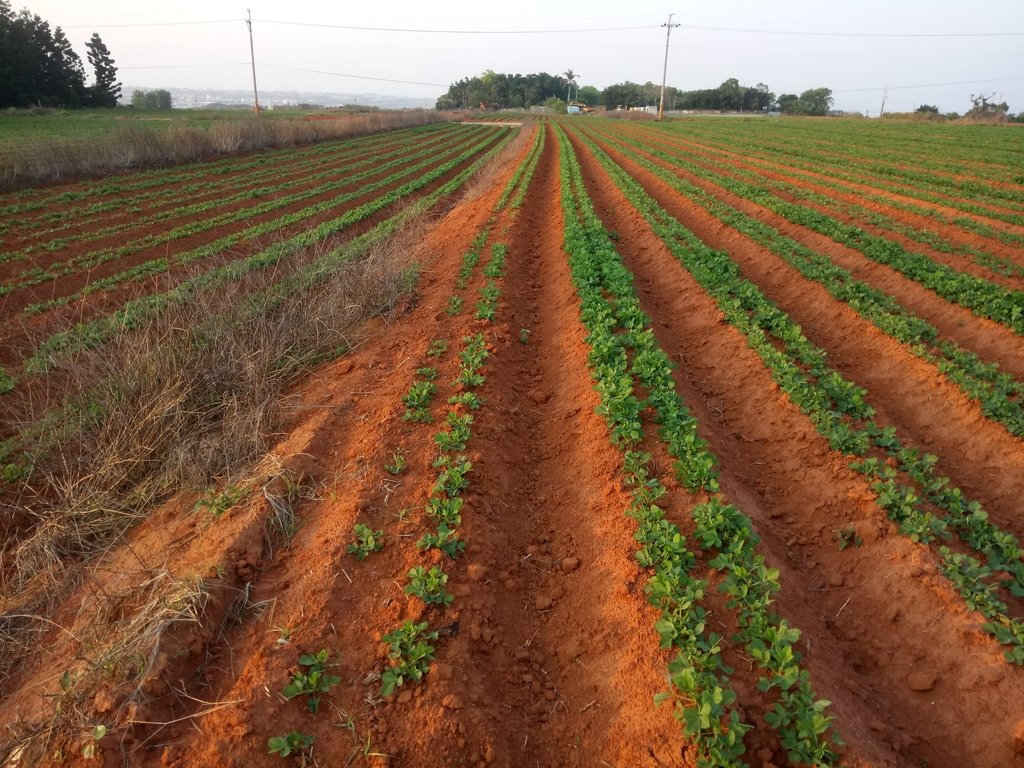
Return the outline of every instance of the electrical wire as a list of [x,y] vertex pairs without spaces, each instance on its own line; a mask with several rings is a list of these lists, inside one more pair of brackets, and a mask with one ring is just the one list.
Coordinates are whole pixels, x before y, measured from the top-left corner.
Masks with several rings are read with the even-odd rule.
[[206,68],[238,66],[247,66],[251,63],[247,61],[241,62],[214,64],[193,64],[171,65],[158,65],[136,66],[117,65],[117,70],[164,69]]
[[610,32],[658,29],[657,25],[591,28],[570,28],[526,30],[442,29],[406,28],[311,23],[261,19],[253,19],[253,22],[265,24],[359,31],[448,34],[472,34],[477,35],[484,34],[507,35],[532,34],[556,34]]
[[841,89],[832,89],[836,93],[846,93],[869,92],[885,90],[898,90],[967,85],[1009,81],[1024,80],[1024,77],[1015,77],[993,78],[989,79],[927,84],[892,86],[881,86],[873,88]]
[[92,29],[125,28],[161,27],[174,26],[195,26],[204,25],[231,24],[243,22],[245,19],[228,19],[201,21],[161,22],[137,23],[105,23],[86,25],[61,25],[63,29]]
[[759,29],[694,25],[684,23],[682,28],[706,31],[716,31],[761,34],[771,34],[816,37],[880,38],[944,38],[1005,37],[1024,36],[1024,32],[944,33],[884,33],[862,32],[825,32]]

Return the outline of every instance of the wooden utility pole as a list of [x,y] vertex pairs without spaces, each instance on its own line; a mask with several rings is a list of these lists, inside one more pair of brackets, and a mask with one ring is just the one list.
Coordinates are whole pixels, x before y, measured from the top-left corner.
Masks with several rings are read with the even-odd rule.
[[246,21],[248,28],[250,43],[250,48],[254,97],[254,112],[257,116],[260,112],[260,107],[258,97],[254,53],[254,49],[252,33],[251,10],[247,9],[248,16]]
[[668,22],[660,26],[667,28],[666,37],[666,41],[662,83],[659,104],[657,119],[659,120],[663,119],[665,97],[665,93],[667,74],[667,66],[670,36],[672,28],[681,26],[681,24],[672,22],[673,13],[670,13]]

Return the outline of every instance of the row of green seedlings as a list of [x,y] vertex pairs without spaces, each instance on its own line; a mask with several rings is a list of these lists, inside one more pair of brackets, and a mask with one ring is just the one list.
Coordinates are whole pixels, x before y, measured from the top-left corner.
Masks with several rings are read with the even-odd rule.
[[[454,561],[465,549],[465,543],[458,536],[463,501],[461,494],[468,486],[472,464],[463,453],[471,436],[472,412],[480,407],[481,400],[474,390],[486,383],[482,370],[488,354],[483,334],[464,337],[460,368],[453,385],[461,390],[447,400],[453,407],[446,415],[445,428],[435,434],[434,441],[440,453],[433,464],[439,471],[425,509],[428,515],[437,525],[436,531],[426,531],[415,545],[421,550],[437,549]],[[381,638],[388,647],[389,666],[381,675],[381,696],[387,697],[407,682],[418,682],[426,674],[433,659],[438,632],[429,630],[429,623],[409,620]],[[340,680],[324,672],[328,663],[327,651],[323,650],[315,656],[305,655],[299,661],[310,669],[293,673],[292,680],[282,693],[287,698],[308,694],[307,704],[311,713],[318,711],[319,693],[327,691]],[[447,589],[448,575],[439,565],[420,566],[409,569],[405,591],[428,605],[447,606],[454,597]],[[419,423],[431,423],[430,403],[436,392],[437,368],[425,367],[416,370],[416,378],[402,399],[405,408],[403,420]],[[360,561],[384,547],[384,532],[357,522],[354,529],[355,538],[346,550]],[[293,732],[269,739],[268,750],[283,757],[312,748],[313,737]],[[389,474],[398,475],[407,467],[404,454],[396,453],[384,468]],[[428,348],[427,357],[440,358],[447,350],[447,340],[437,339]],[[490,223],[471,246],[470,252],[479,255],[490,228]],[[468,282],[468,275],[459,274],[459,282]]]
[[[403,188],[387,195],[388,202],[369,203],[292,240],[276,244],[260,254],[220,267],[179,285],[167,293],[155,294],[130,301],[120,310],[108,316],[56,335],[42,345],[24,367],[26,375],[48,371],[61,358],[70,356],[82,349],[99,346],[120,332],[140,327],[172,306],[193,301],[202,293],[241,279],[249,272],[269,267],[341,231],[346,226],[399,199],[414,190]],[[268,288],[281,301],[328,278],[334,269],[390,236],[409,218],[428,210],[460,188],[489,161],[505,148],[513,136],[509,135],[449,180],[407,208],[397,213],[341,248],[332,249],[294,275]],[[49,448],[68,441],[102,419],[86,394],[81,400],[50,409],[39,419],[23,428],[18,435],[0,442],[0,484],[14,485],[28,481],[37,462],[44,458]],[[459,163],[452,161],[417,183],[417,189],[451,170]],[[16,382],[0,370],[0,386],[5,378],[11,381],[8,392]]]
[[[306,147],[296,147],[257,153],[248,157],[229,156],[216,160],[204,160],[176,166],[172,169],[157,169],[136,172],[131,175],[105,179],[90,183],[86,182],[83,189],[61,191],[60,187],[41,187],[19,191],[3,196],[8,199],[13,197],[17,202],[0,207],[0,216],[36,211],[52,205],[66,206],[71,203],[96,200],[92,205],[106,206],[108,197],[147,191],[168,185],[198,184],[200,188],[205,181],[216,176],[239,173],[278,163],[283,158],[286,162],[294,157],[311,156],[332,152],[336,147],[353,148],[367,142],[377,143],[388,140],[389,134],[383,133],[378,135],[351,139],[340,143],[326,142]],[[423,133],[435,130],[446,130],[447,126],[441,123],[405,129],[411,133]]]
[[[238,279],[247,272],[268,267],[306,248],[314,246],[427,186],[476,155],[481,155],[466,171],[473,173],[505,146],[510,138],[510,134],[484,152],[494,139],[493,135],[419,177],[312,229],[286,240],[278,242],[254,255],[214,269],[180,284],[166,293],[147,295],[131,301],[112,314],[55,334],[41,344],[25,363],[26,373],[44,373],[59,358],[69,356],[82,349],[97,346],[121,330],[138,327],[167,306],[190,300],[195,293]],[[277,220],[218,240],[178,256],[178,263],[185,263],[214,256],[234,246],[243,239],[253,239],[266,235],[283,226],[295,224],[312,215],[307,210],[286,216],[287,222]],[[316,213],[333,209],[344,199],[335,199],[316,205]],[[362,194],[387,185],[383,183],[363,188]],[[460,184],[471,174],[461,172],[457,177]],[[443,188],[450,193],[454,189],[447,183]]]
[[[415,545],[421,550],[436,549],[454,561],[465,549],[465,543],[458,535],[463,503],[461,495],[469,483],[467,475],[472,471],[472,463],[462,454],[471,436],[472,412],[480,407],[482,401],[476,391],[486,382],[482,369],[489,355],[482,333],[463,338],[459,370],[453,384],[459,391],[447,400],[451,408],[445,416],[445,427],[433,436],[439,453],[433,465],[439,472],[425,508],[428,516],[437,526],[435,530],[425,532]],[[388,646],[389,666],[381,676],[381,696],[388,696],[407,681],[418,682],[426,674],[433,659],[438,632],[429,630],[429,623],[409,620],[381,638]],[[425,605],[449,605],[454,598],[447,590],[448,575],[440,565],[422,566],[410,568],[404,592],[422,599]],[[405,406],[404,420],[420,423],[431,423],[430,403],[436,392],[436,368],[417,369],[417,377],[401,400]],[[456,291],[467,287],[494,222],[493,216],[464,255],[456,281]],[[498,296],[495,280],[502,277],[507,245],[495,242],[491,258],[484,269],[491,290],[481,289],[488,310],[495,308]],[[494,211],[499,214],[517,187],[526,190],[536,165],[527,155],[526,172],[514,174]],[[357,540],[349,548],[359,556],[365,556],[367,546],[361,541],[371,541],[379,547],[384,531],[373,531],[365,526],[357,526]],[[447,340],[437,338],[426,352],[429,357],[441,357],[447,350]],[[385,470],[394,475],[405,467],[405,458],[396,453]],[[493,311],[481,313],[478,308],[477,320],[493,320]]]
[[[772,227],[720,201],[712,195],[660,165],[650,161],[619,142],[608,140],[611,144],[687,198],[695,202],[720,220],[759,243],[784,260],[808,279],[820,283],[836,299],[843,302],[886,334],[907,346],[912,354],[934,365],[969,397],[977,402],[986,416],[1002,424],[1016,437],[1024,437],[1024,384],[999,368],[998,364],[985,362],[975,353],[964,349],[950,339],[941,339],[936,328],[904,307],[890,295],[854,278],[849,271],[833,263],[829,258],[782,234]],[[728,188],[728,183],[716,175],[717,182]],[[675,165],[686,164],[680,157],[672,161]]]
[[[647,584],[648,600],[663,613],[656,626],[664,646],[677,652],[668,669],[673,692],[659,696],[659,700],[674,698],[685,735],[697,743],[700,766],[743,766],[744,736],[751,726],[741,721],[729,681],[733,671],[722,660],[722,638],[706,631],[709,615],[702,605],[708,582],[695,576],[697,558],[687,547],[686,538],[655,503],[666,491],[652,471],[651,456],[643,451],[645,407],[654,410],[661,438],[674,460],[676,477],[692,493],[715,493],[718,489],[716,461],[675,389],[670,361],[656,343],[648,317],[641,311],[631,279],[595,212],[583,186],[579,164],[565,136],[561,132],[562,202],[566,217],[565,246],[581,303],[581,317],[591,349],[589,363],[612,439],[625,453],[625,474],[634,496],[629,514],[637,520],[638,563],[654,571]],[[816,698],[794,647],[800,633],[768,609],[779,587],[777,570],[768,568],[756,550],[758,539],[748,518],[718,495],[693,507],[694,535],[704,554],[706,566],[722,574],[721,588],[728,596],[727,607],[737,613],[739,630],[733,638],[760,667],[759,689],[776,697],[765,718],[794,762],[821,765],[835,765],[838,739],[831,731],[832,718],[824,713],[829,703]],[[642,388],[648,394],[642,401],[635,393]]]
[[[959,254],[998,274],[1011,277],[1024,275],[1024,267],[1009,258],[999,256],[966,243],[957,242],[944,237],[934,230],[904,223],[890,215],[869,209],[863,205],[829,196],[805,187],[803,183],[824,188],[860,201],[870,201],[883,205],[887,209],[898,209],[950,223],[936,215],[934,208],[924,208],[877,193],[872,193],[824,176],[819,172],[802,172],[794,167],[781,165],[776,161],[768,161],[726,150],[705,148],[700,152],[694,152],[692,143],[684,146],[675,141],[669,144],[677,154],[683,150],[687,158],[697,161],[699,167],[712,171],[722,169],[722,159],[729,164],[729,176],[773,189],[845,214],[884,230],[897,233],[944,253]],[[962,219],[955,225],[1004,242],[1024,243],[1024,236],[1006,232],[998,239],[989,225],[969,219],[965,227]],[[783,179],[770,178],[764,175],[765,171],[785,174]]]
[[[307,178],[310,171],[322,168],[326,159],[334,165],[380,151],[372,146],[351,151],[336,147],[329,153],[323,149],[315,156],[300,156],[295,161],[267,167],[266,163],[256,166],[256,170],[225,175],[206,184],[192,184],[170,189],[155,189],[131,196],[74,208],[62,208],[24,223],[21,229],[33,233],[33,239],[40,241],[19,251],[9,251],[0,255],[0,260],[6,261],[38,251],[54,251],[67,246],[97,239],[105,234],[115,234],[126,230],[114,228],[93,229],[74,238],[55,237],[72,229],[90,223],[102,223],[101,215],[113,213],[116,219],[131,217],[130,226],[137,227],[173,217],[176,210],[189,211],[179,207],[184,195],[194,206],[214,197],[225,202],[248,199],[252,190],[266,189],[276,191],[286,188],[296,180]],[[265,188],[268,179],[278,183],[275,187]]]
[[[118,246],[110,246],[43,267],[34,266],[17,275],[13,281],[0,286],[0,295],[84,270],[149,249],[273,212],[281,208],[349,188],[349,192],[267,223],[247,237],[247,232],[235,234],[231,243],[276,231],[283,226],[305,220],[319,213],[388,186],[405,177],[422,171],[437,162],[439,156],[464,145],[474,137],[454,136],[441,146],[424,148],[411,155],[400,148],[392,159],[372,158],[356,165],[370,167],[358,173],[339,176],[337,169],[322,172],[309,180],[329,179],[325,183],[287,195],[272,197],[257,205],[214,215],[200,216],[239,201],[234,199],[206,201],[168,212],[166,218],[192,217],[190,221],[163,233],[146,235]],[[166,257],[148,262],[135,268],[147,271],[129,271],[108,279],[101,288],[91,288],[92,292],[110,287],[121,281],[139,277],[154,271],[166,271],[171,260]],[[25,311],[29,314],[41,312],[86,294],[77,294],[33,305]],[[279,187],[244,194],[246,198],[257,198],[293,186],[285,183]],[[103,237],[136,226],[130,220],[96,236]],[[361,182],[393,169],[394,173],[360,187]],[[189,263],[185,255],[174,258],[176,263]],[[73,244],[75,240],[65,240],[58,244],[60,248]],[[86,235],[83,243],[96,239],[91,235]],[[409,164],[414,160],[421,160],[413,165]]]
[[[762,186],[735,182],[716,174],[714,178],[715,183],[797,224],[861,252],[867,258],[890,267],[949,301],[960,305],[979,316],[1005,325],[1018,334],[1024,334],[1024,292],[1007,288],[936,262],[922,254],[907,250],[897,242],[867,232],[853,225],[842,223],[819,211],[779,199]],[[647,149],[653,156],[660,157],[671,163],[692,170],[692,165],[679,156],[654,149]]]
[[[458,372],[451,385],[459,391],[447,400],[451,407],[446,413],[444,425],[432,438],[439,452],[434,464],[438,474],[425,508],[428,518],[436,525],[436,529],[426,531],[416,543],[417,549],[424,551],[435,549],[455,561],[465,550],[465,543],[457,533],[462,521],[463,492],[468,486],[472,463],[463,453],[471,436],[472,414],[483,403],[476,391],[486,383],[483,368],[489,355],[483,333],[464,337]],[[381,675],[381,695],[387,697],[406,682],[418,682],[426,675],[435,656],[435,646],[439,633],[429,628],[429,622],[408,620],[381,638],[388,647],[389,666]],[[513,174],[492,216],[465,254],[456,279],[456,290],[464,290],[468,285],[495,220],[517,188],[527,188],[537,163],[530,164],[528,154],[527,172]],[[453,601],[453,595],[447,591],[448,574],[437,564],[429,566],[414,566],[407,574],[406,593],[418,598],[426,605],[447,606]],[[432,423],[430,404],[437,391],[437,370],[431,366],[417,369],[415,379],[402,399],[404,407],[403,420],[418,423]],[[384,545],[384,532],[358,523],[355,528],[356,539],[347,548],[361,560]],[[492,281],[501,277],[507,248],[503,243],[495,243],[484,271]],[[448,351],[447,339],[435,339],[427,350],[427,357],[440,358]],[[405,456],[396,452],[384,470],[397,476],[406,466]]]
[[[714,135],[750,151],[759,151],[765,154],[807,156],[830,162],[835,157],[841,162],[845,160],[869,161],[880,165],[925,168],[931,171],[950,171],[963,175],[965,165],[972,165],[972,175],[996,180],[1000,174],[986,175],[996,146],[976,141],[951,140],[953,136],[920,124],[912,126],[889,124],[835,126],[826,131],[815,125],[764,125],[755,132],[748,130],[736,130],[736,126],[714,127]],[[695,126],[686,133],[710,137],[711,126]]]
[[[448,402],[452,407],[446,414],[443,427],[433,435],[439,453],[433,465],[439,472],[424,511],[437,527],[424,533],[415,545],[421,551],[436,549],[454,561],[465,551],[465,543],[457,533],[462,521],[463,492],[468,486],[472,463],[463,453],[471,436],[472,412],[480,407],[481,400],[476,390],[486,382],[482,369],[488,355],[483,334],[465,337],[460,355],[461,365],[453,385],[461,390],[449,398]],[[406,682],[418,682],[426,674],[433,659],[438,632],[429,630],[429,623],[409,620],[382,637],[382,641],[388,645],[389,666],[381,675],[381,696],[387,697]],[[406,593],[419,598],[426,605],[447,606],[454,597],[447,590],[448,575],[440,565],[424,566],[412,567],[407,575]],[[436,368],[417,369],[417,378],[402,399],[406,409],[402,419],[419,423],[431,423],[430,402],[436,392]],[[355,541],[349,544],[348,551],[361,560],[384,546],[384,532],[358,523],[355,527]],[[407,462],[402,454],[396,453],[385,467],[386,472],[396,475],[404,470]],[[448,347],[444,340],[435,340],[428,352],[430,356],[440,357]]]
[[828,366],[825,352],[808,341],[793,321],[744,278],[726,253],[709,248],[659,206],[640,185],[595,145],[590,147],[616,183],[683,265],[712,297],[729,322],[746,336],[748,345],[762,358],[776,383],[809,418],[833,449],[844,454],[850,467],[868,477],[878,495],[878,504],[906,537],[924,544],[937,544],[957,535],[962,553],[945,544],[938,546],[940,569],[970,606],[988,619],[982,628],[1006,647],[1005,658],[1013,664],[1024,664],[1024,622],[1013,617],[1001,595],[1024,598],[1024,551],[1014,536],[990,522],[987,511],[935,471],[937,457],[906,446],[894,427],[875,424],[867,392]]
[[[415,146],[416,152],[410,153],[408,142],[398,145],[385,154],[369,149],[355,154],[363,159],[344,165],[344,177],[339,177],[339,163],[355,159],[344,156],[334,160],[325,171],[323,161],[315,163],[318,173],[302,175],[299,179],[282,180],[275,173],[276,186],[258,186],[227,197],[222,196],[164,210],[141,219],[133,218],[125,222],[69,238],[61,238],[0,254],[0,261],[20,260],[41,250],[55,251],[139,229],[145,230],[160,222],[177,219],[199,219],[159,235],[151,234],[116,247],[90,252],[67,261],[49,265],[48,269],[58,277],[75,268],[94,266],[138,250],[204,232],[214,228],[268,213],[283,207],[344,188],[394,168],[402,168],[412,160],[429,157],[436,161],[439,154],[484,132],[434,136]],[[219,210],[237,203],[262,198],[266,200],[263,204],[201,219],[200,215]],[[35,284],[45,272],[39,269],[29,269],[18,276],[21,282],[13,287]],[[280,194],[296,187],[296,180],[303,186],[297,191],[287,195]],[[315,182],[325,180],[321,185],[311,186]],[[246,177],[235,177],[248,182]]]
[[[856,185],[870,184],[875,188],[902,198],[912,195],[917,200],[1016,225],[1019,215],[977,203],[993,188],[975,184],[973,192],[967,195],[961,193],[952,195],[939,191],[945,180],[940,178],[910,178],[900,169],[876,162],[867,163],[856,159],[845,165],[842,156],[836,154],[835,144],[827,144],[825,153],[816,156],[809,152],[807,142],[783,149],[778,143],[752,149],[748,141],[730,139],[730,146],[743,148],[746,154],[752,154],[759,158],[774,158],[784,154],[786,166],[827,174],[831,177]],[[975,220],[965,216],[951,219],[934,211],[934,207],[915,206],[910,209],[946,222],[959,224]],[[715,137],[707,139],[717,146],[721,146],[722,136],[716,131]],[[1007,201],[1001,198],[990,201],[990,205],[1005,206]],[[857,174],[846,173],[842,169],[846,167],[857,168]],[[897,176],[898,181],[888,181],[881,177],[891,178]],[[991,158],[986,158],[985,163],[991,163]],[[872,153],[869,159],[877,160]],[[670,132],[678,134],[678,130]]]
[[[304,654],[300,656],[297,667],[292,671],[290,679],[281,692],[286,701],[305,696],[308,713],[315,714],[319,711],[320,698],[340,682],[340,677],[330,673],[331,669],[340,665],[340,657],[332,660],[328,649],[322,649],[315,654]],[[267,752],[285,758],[293,755],[306,755],[311,753],[315,737],[293,730],[282,735],[270,737],[267,743]]]
[[[28,231],[38,230],[37,236],[61,231],[81,221],[89,221],[102,214],[114,213],[121,215],[141,212],[147,208],[152,211],[159,207],[178,204],[183,196],[211,196],[262,184],[267,178],[280,179],[283,175],[296,176],[320,167],[326,162],[336,163],[363,157],[367,154],[389,152],[393,146],[409,146],[410,140],[427,135],[427,131],[411,129],[401,135],[386,134],[370,137],[363,141],[316,145],[300,149],[284,150],[270,154],[262,153],[247,161],[218,164],[190,173],[166,173],[154,183],[150,180],[139,188],[122,189],[121,185],[102,186],[102,191],[73,193],[61,202],[65,206],[36,217],[8,218],[4,223],[2,233],[15,226]],[[100,201],[72,207],[66,203],[83,201],[100,196]],[[33,211],[46,206],[38,202],[29,206]],[[129,194],[109,199],[102,199],[122,192]],[[430,126],[433,134],[437,132],[437,126]],[[41,231],[49,224],[50,230]]]
[[[762,185],[768,188],[846,215],[882,230],[898,234],[943,253],[960,255],[997,274],[1009,277],[1024,277],[1024,266],[1013,260],[943,236],[934,230],[903,223],[891,215],[870,209],[861,204],[842,200],[813,190],[791,181],[767,178],[759,172],[766,169],[761,165],[752,163],[750,170],[734,166],[729,171],[731,177]],[[840,183],[819,178],[812,174],[786,170],[787,177],[852,196],[857,200],[868,200],[884,204],[887,209],[901,206],[890,205],[887,198],[845,188]],[[705,169],[709,168],[709,163],[701,163]],[[1020,242],[1024,242],[1024,237],[1020,237]]]
[[[496,216],[507,207],[516,212],[521,205],[537,167],[544,145],[545,130],[538,130],[526,158],[513,175],[496,203],[491,221],[473,242],[471,247],[463,257],[457,277],[455,288],[460,292],[467,288],[481,257],[483,248],[489,237]],[[496,242],[492,249],[492,257],[483,272],[489,281],[481,292],[481,300],[476,306],[476,318],[485,321],[493,320],[501,290],[494,281],[502,276],[507,245]],[[458,314],[464,309],[464,298],[454,293],[448,300],[445,310],[450,317]]]

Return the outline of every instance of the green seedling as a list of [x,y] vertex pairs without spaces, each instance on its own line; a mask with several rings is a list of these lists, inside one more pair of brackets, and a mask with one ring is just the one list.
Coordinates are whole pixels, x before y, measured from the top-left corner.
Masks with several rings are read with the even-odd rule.
[[528,344],[529,339],[531,332],[531,330],[527,328],[521,328],[519,334],[519,340],[521,344],[526,345]]
[[448,399],[448,404],[458,405],[462,405],[472,410],[478,409],[481,405],[481,398],[472,392],[466,391],[454,395]]
[[364,559],[370,554],[378,551],[384,546],[383,530],[374,531],[366,525],[357,523],[354,528],[354,533],[356,537],[356,541],[349,544],[346,551],[351,554],[355,554],[359,561]]
[[93,727],[89,734],[89,739],[83,745],[81,749],[81,753],[84,758],[91,760],[96,756],[99,741],[105,737],[107,733],[107,727],[102,724]]
[[396,688],[408,681],[419,681],[428,671],[430,662],[434,657],[434,647],[428,643],[437,641],[438,631],[427,632],[428,624],[425,622],[418,624],[408,621],[399,628],[383,636],[382,640],[389,646],[388,658],[395,662],[382,674],[381,696],[390,696]]
[[472,415],[468,414],[461,415],[453,412],[449,412],[446,419],[450,429],[438,433],[434,436],[434,440],[441,450],[449,452],[465,450],[467,442],[471,435],[470,426],[473,421]]
[[843,550],[852,544],[859,548],[863,543],[863,539],[858,535],[853,527],[849,526],[836,531],[836,538],[840,550]]
[[417,548],[424,550],[432,548],[438,549],[454,560],[467,548],[465,542],[459,539],[455,530],[443,522],[439,525],[436,533],[425,533],[416,543]]
[[[292,673],[291,682],[282,689],[282,694],[289,700],[301,695],[308,695],[307,706],[311,713],[318,712],[320,694],[328,693],[332,687],[340,683],[340,677],[328,674],[328,669],[338,666],[338,662],[331,662],[329,653],[325,648],[314,654],[305,654],[300,657],[299,662],[300,669]],[[306,667],[305,672],[300,667]]]
[[403,589],[406,593],[420,598],[425,604],[446,605],[450,604],[455,597],[445,589],[449,577],[439,566],[435,565],[428,570],[421,566],[417,566],[409,570],[408,575],[409,584]]
[[458,526],[461,522],[461,509],[463,501],[461,498],[445,498],[433,497],[428,500],[426,507],[427,513],[441,524],[451,527]]
[[396,451],[393,455],[390,463],[384,465],[384,468],[389,474],[397,476],[406,468],[407,464],[404,454],[400,451]]
[[225,512],[239,503],[243,498],[245,494],[245,490],[238,486],[230,486],[221,493],[210,496],[205,496],[199,499],[194,506],[194,510],[204,509],[210,514],[215,517],[220,517]]
[[450,317],[458,314],[462,311],[463,303],[463,299],[458,296],[453,296],[449,298],[445,311]]
[[437,379],[438,373],[435,367],[424,367],[416,370],[416,373],[424,379],[431,382]]
[[430,401],[436,390],[436,386],[431,380],[420,380],[413,383],[407,393],[402,397],[402,401],[407,407],[402,420],[424,423],[431,421],[431,417],[428,408]]
[[464,456],[460,455],[452,462],[446,465],[440,474],[433,489],[433,493],[444,493],[451,497],[456,497],[469,485],[468,474],[472,469],[472,463]]
[[448,350],[448,342],[444,339],[435,339],[430,345],[427,352],[427,357],[439,358]]
[[310,749],[314,743],[315,737],[311,735],[305,735],[296,731],[292,731],[285,735],[272,737],[268,740],[268,754],[277,754],[282,757],[287,757],[294,753],[303,753]]

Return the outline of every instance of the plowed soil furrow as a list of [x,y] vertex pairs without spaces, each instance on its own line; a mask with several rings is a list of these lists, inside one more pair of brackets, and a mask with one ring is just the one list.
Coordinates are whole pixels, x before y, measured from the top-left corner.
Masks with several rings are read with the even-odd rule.
[[[573,290],[561,251],[558,209],[558,168],[553,136],[549,138],[541,164],[511,235],[506,285],[484,411],[476,421],[474,476],[468,495],[466,520],[468,608],[460,612],[460,630],[440,654],[443,666],[449,657],[462,659],[450,677],[429,684],[421,699],[384,710],[390,744],[398,746],[402,765],[443,766],[460,764],[505,766],[640,765],[676,765],[682,750],[681,732],[668,707],[654,712],[651,701],[663,687],[664,669],[652,615],[637,584],[642,575],[632,561],[632,533],[623,514],[629,500],[616,481],[621,463],[594,408],[598,404],[586,372],[586,353]],[[517,341],[519,327],[530,330],[528,345]],[[458,728],[440,726],[438,718],[457,720]]]
[[[270,186],[291,185],[288,189],[275,194],[286,194],[301,188],[297,183],[313,174],[321,175],[332,170],[348,169],[352,164],[376,156],[391,155],[388,160],[400,158],[402,147],[408,154],[425,147],[435,138],[440,139],[436,135],[410,146],[409,137],[393,137],[389,144],[378,143],[365,147],[342,147],[330,152],[307,153],[268,168],[227,174],[224,180],[173,184],[157,189],[153,194],[124,198],[105,198],[104,202],[121,208],[92,216],[83,203],[78,209],[64,208],[68,215],[58,224],[46,226],[44,222],[29,221],[21,226],[9,226],[3,237],[5,251],[17,251],[32,245],[41,245],[67,234],[80,242],[85,235],[116,226],[125,226],[117,234],[116,244],[121,244],[142,226],[146,232],[150,227],[138,220],[160,216],[160,220],[147,222],[173,226],[172,213],[183,204],[192,205],[213,201]],[[91,248],[101,247],[108,241],[93,238]],[[32,262],[41,265],[43,253],[37,253]],[[8,279],[6,269],[0,272],[0,279]],[[17,264],[24,264],[25,259],[19,259]]]
[[821,285],[807,279],[741,233],[721,226],[708,212],[688,205],[647,171],[605,145],[616,159],[662,206],[710,246],[728,252],[746,277],[758,285],[768,297],[800,324],[807,338],[827,351],[831,367],[866,389],[882,423],[892,424],[916,446],[940,456],[940,472],[989,509],[995,522],[1020,536],[1024,535],[1016,500],[1024,496],[1024,445],[1001,425],[986,418],[977,403],[969,399],[955,384],[851,309],[848,305],[833,298]]
[[[979,621],[937,573],[936,560],[928,550],[900,536],[878,508],[866,483],[846,467],[804,416],[780,392],[737,330],[720,323],[714,303],[691,279],[604,174],[593,157],[577,143],[588,188],[607,227],[619,234],[619,250],[635,274],[642,305],[653,318],[656,338],[679,366],[675,377],[682,397],[693,406],[702,434],[721,461],[721,487],[752,519],[769,564],[780,569],[779,612],[804,631],[799,646],[818,693],[832,701],[850,765],[998,766],[1016,761],[1011,738],[1018,714],[1002,711],[1000,702],[1024,696],[1024,676],[1002,660],[1000,647],[978,630]],[[840,551],[834,539],[837,529],[854,525],[865,541],[861,548]],[[959,662],[967,654],[982,661],[968,669]],[[981,730],[962,731],[963,718],[969,718]],[[993,717],[980,722],[970,712],[991,712]]]
[[[671,171],[680,178],[693,184],[717,199],[775,229],[781,234],[826,256],[857,279],[893,297],[910,311],[929,322],[944,336],[973,351],[986,361],[999,363],[1000,367],[1018,378],[1024,378],[1024,339],[1005,326],[979,317],[966,308],[948,302],[920,284],[906,277],[894,269],[869,259],[856,250],[837,243],[827,237],[790,222],[783,217],[727,191],[709,182],[637,149],[637,154]],[[739,235],[688,200],[684,202],[677,193],[659,180],[646,176],[649,180],[649,191],[658,190],[656,197],[663,206],[673,203],[673,214],[703,239],[714,236],[730,239]],[[617,151],[611,145],[603,143],[604,149]],[[632,164],[639,174],[647,172]]]
[[[834,210],[815,202],[800,200],[793,192],[773,190],[773,194],[781,200],[822,212],[844,224],[853,224],[869,232],[892,240],[911,252],[919,253],[938,263],[944,264],[954,269],[1015,290],[1021,290],[1024,283],[1021,278],[1003,275],[977,263],[968,256],[942,252],[909,237],[873,224],[848,213]],[[730,159],[724,165],[719,157],[712,160],[699,161],[699,165],[707,171],[722,177],[749,183],[736,169],[746,170],[793,185],[800,189],[807,189],[835,199],[863,205],[864,199],[853,195],[842,196],[827,188],[817,187],[792,176],[765,172],[763,168],[748,167],[736,159]],[[936,224],[922,217],[916,217],[876,204],[878,209],[884,209],[897,220],[926,229]],[[991,240],[989,245],[993,252],[1016,260],[1018,264],[1024,264],[1019,249]],[[677,154],[687,149],[676,144],[657,142],[658,147]],[[953,242],[965,242],[965,232],[955,227],[947,226],[946,230],[953,233]],[[979,237],[975,236],[969,240],[977,241]]]
[[[954,218],[966,217],[1000,230],[1024,235],[1024,227],[957,208],[957,203],[968,202],[973,206],[979,205],[978,201],[949,194],[939,193],[932,188],[929,193],[944,201],[945,205],[923,198],[914,196],[915,187],[900,183],[890,177],[876,176],[868,172],[861,172],[857,174],[867,183],[859,184],[837,176],[829,175],[826,171],[809,169],[802,163],[794,165],[800,170],[820,177],[825,180],[848,185],[852,189],[889,198],[896,202],[936,208],[943,214]],[[827,161],[838,168],[861,167],[864,163],[863,158],[851,158],[848,165],[844,165],[840,156],[833,156]],[[701,151],[724,152],[721,146],[708,140],[707,144],[694,142]],[[1017,211],[1004,209],[995,205],[986,205],[994,213],[1008,215],[1017,215]],[[737,155],[751,154],[737,151]],[[754,154],[759,159],[764,159],[762,155]],[[894,191],[893,187],[898,187],[899,191]],[[820,159],[818,164],[825,164]]]
[[[89,294],[83,301],[77,301],[42,314],[21,317],[7,325],[0,335],[4,345],[0,354],[0,364],[15,366],[34,351],[36,345],[48,335],[77,323],[83,323],[109,314],[135,297],[169,289],[183,280],[216,266],[254,254],[267,245],[266,241],[259,240],[245,243],[214,259],[186,265],[178,265],[165,272],[139,280],[121,283],[114,288]],[[402,184],[401,179],[369,194],[346,203],[342,208],[331,209],[312,220],[286,228],[275,236],[275,240],[306,231],[317,223],[335,218],[365,202],[378,198]],[[345,229],[337,244],[365,232],[395,212],[386,208]],[[476,159],[472,157],[404,199],[406,203],[419,199],[439,187]],[[182,248],[193,248],[230,232],[219,231],[194,242],[192,237],[182,243]],[[61,285],[76,283],[71,279],[63,279]],[[431,168],[443,163],[442,157]],[[89,278],[84,275],[79,283]]]

